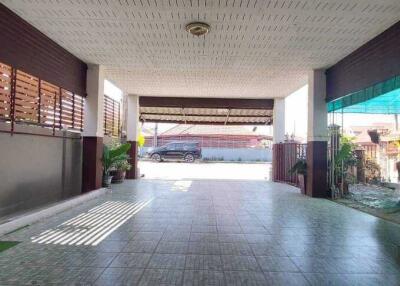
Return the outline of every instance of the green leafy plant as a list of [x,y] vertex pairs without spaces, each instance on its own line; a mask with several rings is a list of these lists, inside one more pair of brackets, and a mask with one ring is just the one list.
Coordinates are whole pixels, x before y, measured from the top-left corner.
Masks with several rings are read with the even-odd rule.
[[116,162],[114,167],[116,170],[123,171],[128,171],[130,170],[132,166],[128,161],[129,160],[121,160]]
[[346,136],[342,136],[340,142],[340,147],[338,152],[336,156],[335,157],[335,168],[338,172],[342,173],[346,180],[346,176],[351,174],[348,173],[349,167],[356,166],[357,162],[357,157],[355,153],[356,145],[353,141],[355,141],[353,137]]
[[110,171],[111,170],[116,167],[117,164],[121,164],[121,162],[126,161],[130,158],[129,157],[127,153],[131,147],[131,144],[127,143],[125,143],[113,148],[108,147],[110,146],[104,145],[103,148],[103,156],[102,160],[103,164],[103,169],[104,175],[108,176]]
[[305,159],[298,159],[297,161],[288,172],[290,173],[288,174],[294,174],[307,175],[307,163]]
[[341,187],[340,187],[344,194],[348,194],[348,188],[349,184],[353,184],[356,183],[356,176],[352,172],[352,167],[356,166],[358,161],[355,150],[357,146],[354,142],[354,137],[346,136],[341,136],[340,141],[339,149],[335,157],[334,163],[335,173],[338,175],[337,182]]

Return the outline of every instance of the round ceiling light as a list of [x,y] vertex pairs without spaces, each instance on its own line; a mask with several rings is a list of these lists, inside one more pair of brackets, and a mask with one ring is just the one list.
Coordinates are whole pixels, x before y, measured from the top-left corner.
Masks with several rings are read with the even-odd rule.
[[208,33],[210,29],[210,27],[208,24],[200,22],[194,22],[186,25],[186,31],[196,36],[200,36],[204,35]]

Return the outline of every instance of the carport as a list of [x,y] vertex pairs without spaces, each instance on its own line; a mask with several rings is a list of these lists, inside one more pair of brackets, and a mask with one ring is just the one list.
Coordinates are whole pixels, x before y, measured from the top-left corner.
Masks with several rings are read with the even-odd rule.
[[[0,285],[7,285],[297,285],[400,285],[399,242],[400,226],[327,200],[308,197],[326,197],[328,193],[327,169],[328,165],[327,103],[400,75],[400,1],[314,0],[178,1],[112,1],[108,0],[52,1],[46,0],[24,1],[0,0],[0,146],[0,215],[29,210],[76,196],[75,207],[67,200],[61,213],[57,203],[46,220],[42,210],[18,217],[20,223],[0,239],[4,242],[22,242],[0,253]],[[260,180],[243,181],[193,180],[127,180],[110,191],[101,189],[103,145],[114,134],[131,143],[130,157],[134,166],[126,176],[131,179],[136,178],[137,145],[140,122],[157,122],[230,125],[274,125],[274,145],[285,141],[285,98],[308,83],[307,177],[307,196],[302,195],[292,186]],[[121,105],[105,98],[105,79],[113,82],[124,93]],[[286,157],[276,152],[275,161]],[[120,105],[123,109],[120,127]]]

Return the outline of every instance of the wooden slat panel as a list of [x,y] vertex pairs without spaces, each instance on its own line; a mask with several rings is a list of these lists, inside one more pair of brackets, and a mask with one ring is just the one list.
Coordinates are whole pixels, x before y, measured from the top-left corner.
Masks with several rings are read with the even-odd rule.
[[12,70],[10,66],[0,63],[0,118],[7,119],[11,118],[10,117],[11,107],[11,74]]
[[[84,98],[67,90],[61,89],[55,85],[45,81],[40,81],[38,78],[17,69],[15,81],[15,99],[14,118],[19,122],[25,122],[29,124],[35,123],[39,123],[43,126],[52,127],[59,129],[62,125],[68,128],[73,128],[78,130],[82,130],[84,112],[83,108],[84,104]],[[10,118],[11,102],[11,80],[12,68],[4,64],[0,63],[0,117],[5,118]]]
[[11,67],[7,65],[0,63],[0,73],[2,74],[6,74],[11,75]]

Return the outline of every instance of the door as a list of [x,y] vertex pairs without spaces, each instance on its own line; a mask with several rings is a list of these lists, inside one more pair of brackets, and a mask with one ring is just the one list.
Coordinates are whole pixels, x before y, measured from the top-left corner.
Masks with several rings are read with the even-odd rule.
[[175,143],[171,143],[167,145],[167,149],[166,149],[164,157],[167,159],[175,159],[180,158],[179,144]]

